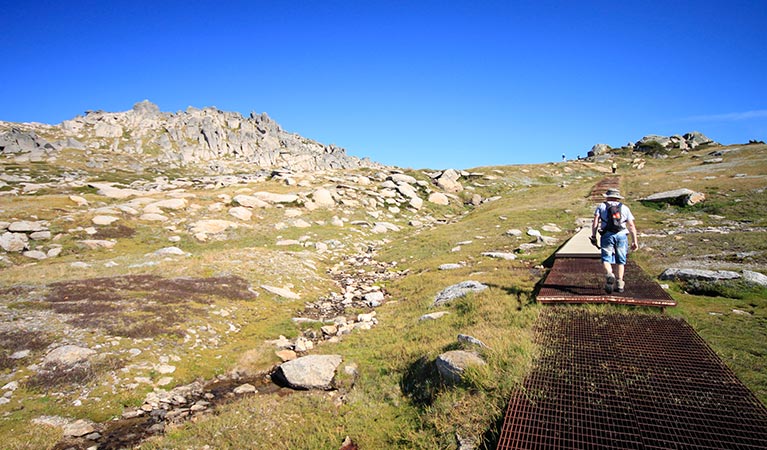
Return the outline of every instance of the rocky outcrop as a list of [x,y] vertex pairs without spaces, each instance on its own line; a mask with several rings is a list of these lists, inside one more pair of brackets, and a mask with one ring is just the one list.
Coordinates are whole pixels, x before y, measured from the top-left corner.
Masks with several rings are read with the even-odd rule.
[[[647,135],[635,142],[630,142],[624,147],[638,152],[647,153],[657,157],[662,157],[670,151],[674,149],[683,150],[691,150],[703,145],[719,145],[719,144],[698,131],[693,131],[682,135],[663,136],[653,134]],[[607,144],[600,143],[594,145],[588,153],[588,157],[597,157],[609,154],[613,149]]]
[[[155,105],[146,100],[136,104],[130,111],[120,112],[89,111],[84,115],[63,122],[57,126],[38,124],[3,124],[8,131],[0,132],[0,153],[28,160],[42,160],[65,148],[98,150],[135,155],[145,155],[166,166],[176,167],[192,164],[226,160],[241,161],[265,168],[286,168],[305,171],[370,167],[381,168],[380,164],[348,155],[344,149],[331,144],[325,145],[284,130],[265,113],[260,114],[252,113],[247,118],[236,112],[225,112],[212,107],[200,109],[190,107],[184,112],[164,113]],[[36,130],[62,138],[52,143],[41,137]]]
[[684,188],[674,190],[656,193],[639,200],[643,202],[652,202],[676,204],[682,206],[691,206],[705,200],[705,193],[697,192]]
[[654,153],[659,150],[666,151],[673,149],[687,150],[691,150],[703,145],[718,144],[700,132],[694,131],[681,136],[677,135],[668,136],[650,135],[645,136],[634,144],[635,151]]

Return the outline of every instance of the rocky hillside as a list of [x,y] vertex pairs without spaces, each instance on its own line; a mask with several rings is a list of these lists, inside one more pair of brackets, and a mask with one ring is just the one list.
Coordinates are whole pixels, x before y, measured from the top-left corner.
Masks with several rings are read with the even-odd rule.
[[225,112],[211,107],[202,109],[188,108],[186,112],[162,113],[157,106],[146,100],[135,105],[131,111],[113,113],[100,111],[90,111],[85,114],[57,125],[0,122],[0,155],[12,156],[17,162],[39,161],[56,157],[62,149],[84,150],[89,155],[104,152],[134,155],[150,164],[159,164],[166,168],[180,167],[202,163],[220,167],[227,162],[245,163],[262,168],[283,168],[293,170],[345,169],[381,166],[368,160],[347,155],[344,149],[331,145],[325,145],[286,131],[264,113],[259,115],[252,113],[247,119],[237,112]]
[[[210,109],[165,115],[146,102],[126,113],[91,113],[60,125],[4,124],[0,177],[0,436],[6,448],[182,448],[496,448],[490,438],[512,390],[530,369],[536,350],[529,333],[542,306],[534,303],[534,288],[546,273],[546,259],[593,214],[592,188],[608,178],[616,161],[618,182],[636,217],[643,247],[630,257],[652,275],[667,274],[668,289],[680,305],[666,314],[685,317],[761,399],[767,399],[765,316],[767,291],[745,276],[767,274],[767,189],[767,145],[705,146],[669,151],[666,158],[650,158],[639,150],[619,149],[588,160],[459,170],[421,171],[376,167],[285,132],[264,116],[247,118]],[[307,152],[266,152],[294,170],[252,170],[242,163],[265,157],[254,143],[249,157],[233,151],[251,131],[262,146],[301,147]],[[681,276],[726,272],[731,284],[680,280]]]

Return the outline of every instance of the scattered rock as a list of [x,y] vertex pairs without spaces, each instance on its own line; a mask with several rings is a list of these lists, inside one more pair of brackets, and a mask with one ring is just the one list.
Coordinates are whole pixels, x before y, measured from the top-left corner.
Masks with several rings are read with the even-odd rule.
[[557,233],[561,232],[561,229],[557,226],[553,224],[546,224],[541,227],[543,231]]
[[464,281],[446,288],[437,295],[432,305],[434,307],[443,305],[448,303],[455,299],[460,298],[474,292],[480,292],[488,288],[487,286],[476,281],[467,280],[469,281]]
[[459,172],[453,169],[448,169],[443,172],[440,176],[436,178],[436,184],[446,192],[454,193],[458,192],[463,191],[463,187],[458,181],[462,175]]
[[440,312],[436,312],[422,315],[419,319],[419,321],[434,320],[436,320],[441,318],[450,313],[446,311],[438,311]]
[[261,285],[261,288],[269,292],[284,298],[289,299],[293,299],[295,300],[300,299],[300,295],[289,290],[289,289],[270,286],[268,285]]
[[0,247],[7,252],[14,253],[19,253],[24,251],[29,243],[29,239],[26,234],[22,233],[18,233],[4,232],[0,237]]
[[291,388],[305,390],[313,389],[328,390],[333,389],[333,381],[337,368],[342,361],[341,355],[309,355],[286,362],[280,365],[274,375],[277,380],[284,383]]
[[232,199],[234,203],[249,208],[265,208],[269,207],[269,203],[254,196],[244,195],[241,194],[236,196]]
[[238,386],[233,390],[233,394],[240,395],[248,393],[254,393],[258,392],[255,386],[247,383]]
[[168,217],[162,214],[156,213],[145,213],[145,214],[140,215],[139,220],[143,221],[152,222],[165,222],[169,220]]
[[326,189],[322,188],[315,191],[312,195],[312,199],[314,203],[317,207],[324,208],[330,208],[335,206],[335,201],[330,191]]
[[371,307],[375,307],[380,306],[384,299],[384,293],[379,291],[375,292],[371,292],[364,295],[364,301]]
[[22,233],[29,233],[41,231],[45,231],[48,229],[44,222],[37,221],[18,221],[10,223],[7,229],[11,232]]
[[460,333],[457,337],[458,342],[474,345],[485,348],[490,348],[480,340],[476,338],[469,335],[461,334]]
[[294,194],[279,194],[267,192],[256,192],[252,195],[259,199],[268,203],[273,203],[286,204],[295,203],[299,199],[298,195]]
[[77,242],[86,248],[93,250],[102,249],[111,249],[117,244],[113,241],[107,240],[82,240]]
[[761,273],[747,270],[743,270],[742,274],[744,281],[754,284],[767,287],[767,276]]
[[516,259],[516,255],[512,253],[502,252],[482,252],[480,255],[498,259],[510,260],[514,260]]
[[68,367],[87,361],[92,356],[96,354],[96,351],[90,349],[73,345],[64,345],[53,350],[46,355],[43,361],[44,365],[56,365]]
[[38,260],[42,260],[47,259],[48,255],[44,252],[36,250],[31,250],[33,251],[26,251],[21,254],[24,256],[33,259]]
[[187,256],[187,253],[177,247],[172,246],[168,247],[162,248],[153,252],[153,255],[158,257],[167,256]]
[[194,234],[216,234],[221,233],[231,228],[238,228],[237,224],[233,222],[225,220],[210,219],[208,220],[201,220],[194,223],[191,227],[191,232]]
[[447,264],[443,264],[438,267],[438,270],[452,270],[459,269],[464,266],[460,265],[462,264],[450,263],[445,263]]
[[532,229],[528,229],[527,234],[527,235],[538,238],[542,236],[540,232],[540,231],[530,228]]
[[68,424],[63,427],[63,432],[64,436],[81,437],[95,432],[96,430],[93,422],[84,419],[80,419]]
[[460,350],[452,350],[444,353],[438,356],[435,362],[437,370],[446,381],[452,383],[457,383],[461,382],[464,372],[468,367],[486,365],[485,361],[476,353]]
[[110,225],[115,222],[119,220],[119,218],[118,217],[103,215],[98,215],[94,217],[93,216],[92,222],[96,225],[101,225],[105,226]]
[[445,194],[437,192],[433,192],[435,193],[430,194],[428,198],[428,201],[435,204],[440,205],[449,205],[449,200],[447,196]]
[[70,200],[79,206],[86,206],[88,205],[88,201],[84,198],[80,196],[72,195],[70,195],[69,198]]
[[240,206],[238,207],[234,207],[229,209],[228,213],[232,216],[240,220],[245,221],[250,221],[252,217],[252,213],[249,209],[245,207]]

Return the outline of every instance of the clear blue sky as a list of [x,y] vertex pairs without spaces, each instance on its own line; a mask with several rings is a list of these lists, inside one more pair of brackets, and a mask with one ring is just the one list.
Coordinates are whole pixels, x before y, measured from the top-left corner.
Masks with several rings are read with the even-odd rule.
[[767,4],[764,0],[636,1],[300,1],[16,1],[0,0],[0,120],[57,123],[92,109],[123,111],[148,98],[166,112],[213,105],[225,111],[266,112],[287,130],[324,143],[342,146],[351,154],[402,167],[437,168],[544,162],[585,154],[595,142],[619,146],[648,134],[672,135],[698,130],[723,143],[742,143],[752,139],[767,140]]

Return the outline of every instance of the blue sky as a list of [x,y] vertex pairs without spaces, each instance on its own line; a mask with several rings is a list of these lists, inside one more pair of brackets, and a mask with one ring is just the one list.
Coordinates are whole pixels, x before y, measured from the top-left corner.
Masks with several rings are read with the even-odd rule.
[[168,112],[212,105],[227,111],[267,113],[287,130],[324,143],[342,146],[351,154],[388,164],[416,168],[469,168],[488,165],[536,163],[583,155],[597,142],[619,146],[648,134],[672,135],[697,130],[722,143],[742,143],[752,139],[767,140],[767,4],[763,0],[693,1],[333,1],[131,1],[25,2],[0,0],[0,120],[58,123],[89,110],[124,111],[146,98]]

